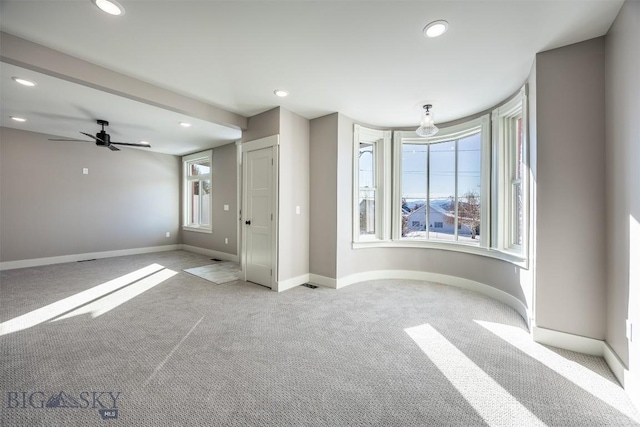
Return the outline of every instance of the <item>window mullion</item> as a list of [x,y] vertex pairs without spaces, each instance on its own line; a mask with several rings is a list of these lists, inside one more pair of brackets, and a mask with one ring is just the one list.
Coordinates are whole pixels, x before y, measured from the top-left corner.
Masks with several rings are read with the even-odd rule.
[[454,153],[455,153],[454,168],[454,225],[454,241],[458,241],[459,236],[458,229],[459,220],[458,215],[459,210],[458,207],[459,202],[458,199],[458,140],[455,140],[454,144],[455,148]]
[[425,226],[426,232],[425,239],[430,241],[430,224],[431,226],[430,217],[430,212],[431,210],[430,203],[430,144],[427,144],[426,147],[427,148],[426,153],[426,201],[425,205],[426,217],[426,222]]

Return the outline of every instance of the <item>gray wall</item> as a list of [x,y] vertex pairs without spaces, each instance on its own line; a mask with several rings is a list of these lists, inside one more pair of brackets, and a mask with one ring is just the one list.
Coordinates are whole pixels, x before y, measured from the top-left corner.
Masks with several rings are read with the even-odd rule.
[[[178,244],[180,159],[174,156],[124,148],[118,153],[88,143],[47,141],[48,135],[5,128],[0,128],[0,262],[115,250]],[[84,167],[89,169],[88,175],[81,174]],[[164,236],[168,230],[171,234],[170,239]]]
[[528,307],[532,308],[532,313],[535,318],[535,289],[537,265],[537,220],[536,216],[537,208],[537,178],[538,174],[537,157],[537,65],[535,58],[533,63],[527,83],[528,91],[528,115],[527,119],[528,131],[528,154],[529,176],[529,225],[530,231],[529,248],[529,268],[526,272],[527,276],[526,282],[528,287],[524,291],[527,296],[532,299],[528,301]]
[[[626,1],[605,39],[606,53],[605,57],[606,119],[606,223],[608,272],[607,277],[607,325],[606,338],[608,343],[640,381],[640,268],[638,264],[640,260],[640,138],[640,2]],[[634,322],[635,338],[630,349],[625,334],[625,321],[628,317]]]
[[[304,275],[309,273],[309,212],[310,188],[309,181],[310,177],[309,168],[310,161],[309,152],[309,121],[304,118],[285,109],[280,109],[279,189],[278,281],[282,281]],[[296,207],[300,207],[300,214],[296,214]]]
[[248,118],[248,128],[243,132],[242,139],[243,143],[279,134],[280,130],[280,108],[278,107]]
[[605,339],[605,249],[604,142],[605,138],[604,89],[604,38],[592,40],[538,54],[536,59],[537,105],[537,245],[536,324],[541,327],[598,339]]
[[309,269],[310,273],[332,278],[336,278],[337,222],[337,193],[338,189],[337,180],[337,138],[338,112],[330,115],[315,119],[310,122],[310,158],[314,160],[310,162],[310,192],[312,196],[310,202],[310,232]]
[[[212,160],[212,233],[202,233],[185,230],[182,231],[182,243],[184,244],[234,255],[238,255],[237,229],[239,225],[238,216],[237,192],[239,192],[237,174],[237,148],[235,144],[228,144],[213,149]],[[224,211],[224,205],[229,205],[229,211]],[[229,243],[225,244],[226,237]]]

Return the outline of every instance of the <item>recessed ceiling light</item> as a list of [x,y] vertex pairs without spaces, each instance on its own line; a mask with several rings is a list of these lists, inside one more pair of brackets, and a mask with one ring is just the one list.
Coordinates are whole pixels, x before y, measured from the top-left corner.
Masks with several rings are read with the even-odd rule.
[[279,97],[285,97],[289,95],[288,91],[280,89],[278,89],[274,91],[274,94]]
[[26,122],[26,119],[21,117],[11,116],[10,117],[11,119],[18,122]]
[[91,0],[98,8],[107,13],[111,15],[117,16],[124,15],[125,11],[124,7],[114,0]]
[[12,77],[12,78],[15,82],[25,86],[31,87],[36,86],[36,83],[32,81],[17,77]]
[[423,32],[426,37],[434,38],[440,36],[445,33],[448,29],[448,22],[443,20],[438,20],[428,24],[424,29]]
[[186,122],[179,122],[179,124],[183,127],[187,128],[191,126],[191,124]]

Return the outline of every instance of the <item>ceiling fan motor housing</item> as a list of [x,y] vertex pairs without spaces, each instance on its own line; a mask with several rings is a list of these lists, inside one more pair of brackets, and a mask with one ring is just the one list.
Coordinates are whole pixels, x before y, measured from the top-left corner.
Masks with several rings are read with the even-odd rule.
[[96,139],[97,137],[98,141],[96,141],[96,145],[101,146],[109,146],[110,144],[110,135],[108,134],[103,130],[96,134]]

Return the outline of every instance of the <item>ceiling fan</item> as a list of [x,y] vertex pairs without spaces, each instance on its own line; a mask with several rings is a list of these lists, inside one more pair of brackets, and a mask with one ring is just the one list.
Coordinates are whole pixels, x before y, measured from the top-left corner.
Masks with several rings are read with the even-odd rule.
[[[89,137],[95,140],[96,145],[108,148],[113,151],[121,151],[113,144],[118,145],[131,146],[135,147],[150,148],[151,144],[134,143],[114,142],[110,140],[110,135],[105,132],[105,126],[109,126],[109,121],[97,119],[97,124],[102,126],[102,130],[95,135],[95,136],[88,133],[80,132],[80,133]],[[51,141],[68,141],[91,142],[95,141],[89,141],[77,139],[48,139]]]

